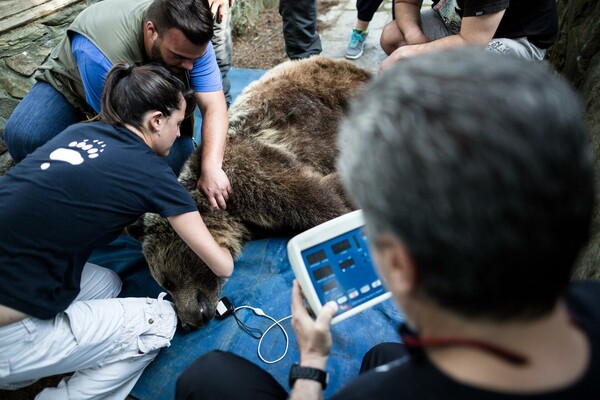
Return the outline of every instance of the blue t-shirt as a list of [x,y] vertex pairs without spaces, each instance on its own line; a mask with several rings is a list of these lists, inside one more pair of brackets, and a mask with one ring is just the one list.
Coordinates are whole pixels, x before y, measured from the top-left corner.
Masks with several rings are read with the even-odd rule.
[[[71,49],[77,64],[84,88],[86,97],[86,101],[98,114],[100,111],[101,98],[106,76],[112,65],[108,59],[91,41],[81,34],[75,33],[71,40]],[[200,58],[194,61],[193,69],[190,73],[190,84],[192,89],[196,92],[210,92],[222,90],[221,74],[216,59],[213,47],[209,41],[205,54]]]
[[94,248],[114,240],[126,226],[134,222],[144,213],[151,212],[167,217],[198,210],[197,206],[187,191],[180,184],[169,166],[137,135],[125,128],[117,127],[101,122],[78,124],[71,126],[31,154],[0,178],[0,303],[38,318],[49,319],[65,309],[79,293],[81,274],[84,265]]

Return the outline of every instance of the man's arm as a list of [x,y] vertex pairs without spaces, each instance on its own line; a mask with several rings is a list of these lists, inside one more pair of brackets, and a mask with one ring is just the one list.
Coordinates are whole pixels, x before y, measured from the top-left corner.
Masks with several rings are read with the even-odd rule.
[[194,91],[194,97],[202,115],[201,139],[202,153],[202,162],[200,178],[196,187],[206,196],[211,206],[217,208],[225,209],[227,200],[232,190],[229,180],[222,168],[222,164],[228,126],[228,115],[226,102],[222,88],[221,76],[212,44],[209,42],[205,54],[199,59],[194,62],[194,67],[190,74],[191,84]]
[[234,267],[232,255],[226,248],[222,247],[216,242],[204,223],[199,213],[195,211],[168,217],[168,220],[176,232],[182,239],[207,265],[217,276],[225,278],[231,276]]
[[385,69],[394,62],[403,59],[417,56],[426,53],[459,46],[469,45],[485,47],[491,41],[504,15],[505,9],[497,12],[480,16],[466,17],[462,19],[460,32],[458,34],[449,36],[425,43],[405,46],[401,47],[396,50],[387,58],[383,62],[380,68],[380,72]]
[[420,15],[422,0],[397,0],[394,5],[395,23],[402,34],[407,45],[411,45],[428,42],[429,40],[423,32],[421,26],[421,20]]
[[[337,303],[333,302],[329,302],[323,307],[316,320],[311,318],[306,309],[303,301],[300,287],[297,281],[294,279],[292,291],[292,325],[296,334],[300,357],[300,366],[325,370],[326,365],[332,345],[332,340],[330,328],[332,319],[335,315],[338,309]],[[323,393],[321,384],[315,381],[304,379],[298,379],[294,385],[290,400],[314,400],[323,398]]]
[[[234,6],[235,0],[209,0],[209,5],[211,12],[217,23],[221,23],[225,14]],[[229,5],[229,10],[228,8]]]
[[222,168],[223,158],[225,148],[228,125],[228,119],[227,108],[224,95],[222,90],[214,92],[195,92],[194,96],[202,114],[202,125],[201,129],[202,139],[202,157],[201,174],[197,186],[206,196],[211,206],[217,208],[225,209],[227,201],[232,190],[229,179]]
[[98,113],[100,113],[101,107],[101,98],[105,82],[105,78],[112,65],[112,64],[100,50],[88,39],[85,36],[75,33],[71,41],[71,50],[76,61],[84,89],[87,103]]

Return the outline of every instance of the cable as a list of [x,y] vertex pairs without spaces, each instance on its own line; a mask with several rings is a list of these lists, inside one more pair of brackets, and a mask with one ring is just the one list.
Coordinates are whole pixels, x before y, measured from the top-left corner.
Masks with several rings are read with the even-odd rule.
[[[292,317],[292,314],[279,320],[275,320],[275,319],[265,314],[264,316],[275,322],[269,326],[262,335],[259,342],[257,349],[258,355],[260,359],[264,362],[268,364],[273,364],[278,362],[282,360],[286,355],[288,351],[289,343],[289,339],[288,335],[286,331],[280,323]],[[263,339],[270,330],[276,325],[280,328],[284,335],[286,339],[286,343],[284,353],[280,357],[275,360],[270,361],[265,359],[262,355],[260,350],[262,343]]]
[[[264,362],[268,364],[273,364],[282,360],[287,354],[289,346],[289,337],[285,329],[280,323],[292,317],[292,314],[279,320],[278,320],[266,314],[262,309],[244,305],[235,308],[233,313],[234,317],[240,328],[254,338],[259,340],[257,351],[259,358]],[[286,343],[284,353],[278,358],[274,360],[268,360],[263,357],[260,349],[264,338],[266,335],[274,326],[278,326],[285,336]],[[247,325],[238,318],[236,314],[240,309],[251,309],[255,315],[269,319],[274,322],[263,332],[256,328],[251,327]]]
[[236,312],[240,309],[249,309],[256,313],[256,312],[253,307],[247,306],[239,306],[234,309],[233,315],[238,325],[243,330],[251,336],[256,339],[261,339],[263,335],[263,333],[260,329],[251,327],[247,325],[243,322],[237,317]]

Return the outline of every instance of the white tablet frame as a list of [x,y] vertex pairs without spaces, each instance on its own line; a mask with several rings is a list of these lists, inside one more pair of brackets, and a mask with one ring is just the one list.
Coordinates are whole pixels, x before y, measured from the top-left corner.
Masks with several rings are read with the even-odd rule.
[[[303,292],[305,298],[310,308],[316,316],[318,315],[323,306],[314,287],[307,267],[302,257],[302,251],[318,245],[352,230],[364,226],[364,221],[362,210],[356,210],[326,222],[299,234],[291,239],[287,244],[288,257],[293,270]],[[332,321],[332,325],[341,321],[391,297],[391,293],[387,291],[378,296],[335,316]]]

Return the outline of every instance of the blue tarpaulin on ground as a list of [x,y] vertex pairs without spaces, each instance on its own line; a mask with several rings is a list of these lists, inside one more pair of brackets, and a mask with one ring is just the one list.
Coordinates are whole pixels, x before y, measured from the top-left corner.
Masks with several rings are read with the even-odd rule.
[[[178,330],[169,348],[162,349],[155,361],[149,365],[132,391],[133,396],[142,400],[163,399],[173,400],[176,380],[180,373],[199,356],[215,349],[231,351],[259,365],[269,372],[287,389],[287,377],[290,366],[299,360],[295,336],[289,320],[282,322],[290,338],[288,354],[279,362],[274,364],[262,363],[257,354],[258,340],[253,338],[239,327],[232,316],[220,321],[214,320],[198,331],[188,332]],[[241,256],[235,263],[235,272],[223,289],[223,295],[228,297],[235,306],[248,305],[261,308],[265,313],[276,319],[280,319],[289,315],[291,290],[294,275],[288,260],[286,248],[288,238],[273,238],[249,242],[244,248]],[[331,395],[345,383],[357,375],[363,355],[374,345],[382,342],[399,340],[396,329],[402,317],[389,299],[388,300],[333,326],[332,332],[334,345],[328,366],[331,377],[325,396]],[[118,272],[124,282],[121,297],[156,297],[162,290],[151,277],[141,251],[140,243],[124,234],[112,243],[97,249],[90,261]],[[273,328],[262,343],[261,354],[268,360],[278,359],[285,351],[285,338],[279,328]],[[250,82],[260,77],[266,71],[258,70],[231,69],[230,74],[234,98]],[[265,330],[272,322],[267,319],[256,316],[249,309],[238,310],[237,316],[249,326]],[[226,384],[232,384],[235,379],[223,371]]]
[[[173,399],[176,379],[183,370],[199,356],[214,349],[227,350],[242,356],[266,369],[287,389],[287,373],[291,365],[299,360],[295,337],[289,320],[282,323],[290,338],[289,351],[281,361],[275,364],[267,364],[261,361],[257,354],[258,341],[240,329],[232,316],[221,321],[213,320],[205,327],[193,332],[178,330],[169,348],[162,349],[155,361],[149,365],[131,394],[140,399]],[[235,272],[223,289],[223,295],[228,297],[235,306],[248,305],[259,308],[277,320],[290,314],[290,299],[292,282],[294,276],[287,258],[287,238],[274,238],[249,242],[244,248],[241,257],[235,262]],[[381,342],[398,340],[396,328],[402,316],[388,299],[383,303],[339,323],[333,326],[332,332],[334,345],[328,366],[331,376],[326,395],[333,393],[353,377],[357,375],[363,355],[374,345]],[[124,286],[121,297],[157,296],[162,290],[150,276],[138,242],[128,236],[122,236],[114,242],[95,251],[90,261],[114,270],[123,278]],[[285,350],[285,339],[280,329],[274,328],[266,336],[261,347],[261,353],[266,360],[278,359]],[[264,330],[272,323],[268,319],[255,316],[251,310],[238,310],[237,316],[249,326]],[[227,376],[227,371],[222,371],[227,380],[236,378]]]

